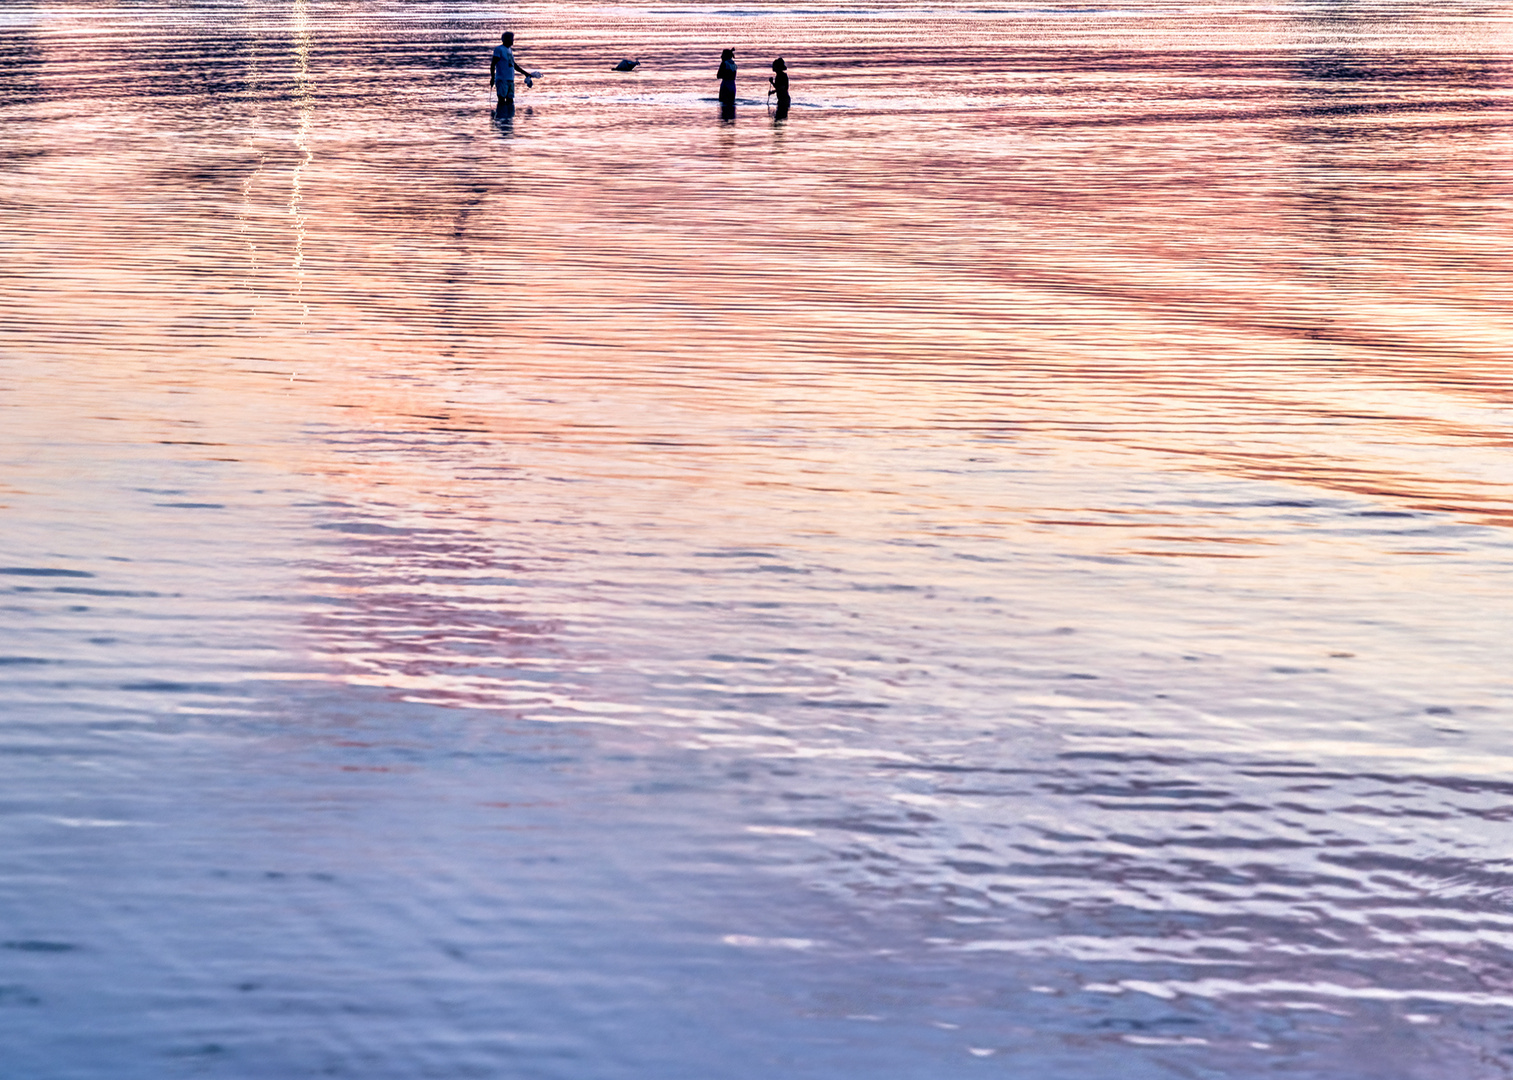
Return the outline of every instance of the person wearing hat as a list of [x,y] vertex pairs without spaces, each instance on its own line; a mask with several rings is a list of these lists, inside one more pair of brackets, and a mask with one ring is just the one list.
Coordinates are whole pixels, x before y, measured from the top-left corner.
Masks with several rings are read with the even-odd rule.
[[786,115],[791,105],[791,99],[789,89],[789,78],[786,72],[786,63],[782,57],[778,57],[771,64],[774,75],[769,79],[773,91],[777,96],[777,110],[779,117]]

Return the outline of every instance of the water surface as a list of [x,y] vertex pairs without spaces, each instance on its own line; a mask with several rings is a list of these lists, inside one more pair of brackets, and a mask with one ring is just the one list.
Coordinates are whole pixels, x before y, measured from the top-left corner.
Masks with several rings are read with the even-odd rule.
[[[524,63],[547,73],[511,117],[492,116],[486,64],[502,15],[481,4],[20,2],[0,16],[0,345],[0,613],[0,1075],[32,1078],[169,1077],[917,1078],[1439,1080],[1513,1075],[1513,741],[1510,734],[1509,65],[1507,12],[1479,3],[1126,4],[1122,6],[521,4],[506,13]],[[720,121],[712,72],[727,44],[742,63],[736,121]],[[788,60],[796,106],[780,121],[762,101],[774,55]]]

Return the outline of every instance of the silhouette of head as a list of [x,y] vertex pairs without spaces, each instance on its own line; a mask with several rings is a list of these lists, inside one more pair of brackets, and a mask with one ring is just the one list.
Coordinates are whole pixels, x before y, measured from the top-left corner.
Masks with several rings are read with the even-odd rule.
[[727,48],[722,51],[722,60],[729,59],[733,59],[735,54],[735,50],[731,48]]
[[772,63],[772,70],[781,72],[786,70],[786,63],[782,57],[777,57]]
[[514,38],[513,32],[506,32],[501,35],[501,43],[508,47],[512,45]]

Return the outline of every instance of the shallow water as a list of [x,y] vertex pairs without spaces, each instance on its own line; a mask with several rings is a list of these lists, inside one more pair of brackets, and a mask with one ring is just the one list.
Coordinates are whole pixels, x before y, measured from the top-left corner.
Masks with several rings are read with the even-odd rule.
[[[1509,73],[1511,22],[1502,6],[1465,3],[1126,4],[1119,7],[520,5],[510,9],[522,62],[547,72],[510,119],[491,116],[485,68],[500,16],[484,5],[290,2],[212,5],[15,3],[0,15],[0,344],[0,593],[0,1076],[29,1077],[1046,1078],[1265,1077],[1400,1080],[1513,1076],[1513,709],[1510,705]],[[732,125],[717,116],[712,73],[722,46],[738,48],[742,103]],[[796,107],[779,122],[761,101],[774,53],[789,60]]]

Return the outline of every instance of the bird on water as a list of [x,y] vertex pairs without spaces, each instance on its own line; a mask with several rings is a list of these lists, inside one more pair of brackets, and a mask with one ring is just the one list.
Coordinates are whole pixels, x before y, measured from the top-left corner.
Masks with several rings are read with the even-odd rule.
[[612,70],[619,72],[626,72],[633,71],[640,63],[639,59],[622,59]]

